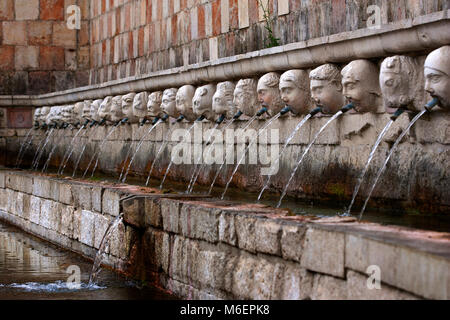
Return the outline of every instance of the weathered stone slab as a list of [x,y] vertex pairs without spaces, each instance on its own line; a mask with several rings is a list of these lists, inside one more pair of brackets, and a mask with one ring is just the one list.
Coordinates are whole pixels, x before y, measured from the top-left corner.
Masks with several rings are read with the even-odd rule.
[[75,210],[74,207],[70,206],[60,205],[61,215],[61,222],[59,230],[60,233],[67,237],[71,238],[73,237],[74,221],[74,214]]
[[280,239],[282,257],[285,259],[288,259],[300,262],[303,250],[305,236],[306,230],[307,230],[305,226],[295,225],[283,225],[282,228],[281,241]]
[[78,184],[74,184],[73,186],[72,184],[72,192],[74,203],[73,201],[74,206],[80,208],[84,210],[92,210],[92,189],[91,187]]
[[256,218],[249,215],[235,215],[235,223],[237,243],[239,248],[246,250],[253,253],[256,253],[256,237],[255,228]]
[[313,286],[311,296],[311,300],[347,300],[347,282],[344,280],[330,276],[319,274],[314,274]]
[[109,224],[110,224],[110,220],[109,218],[105,216],[100,214],[94,213],[94,242],[93,246],[97,249],[99,249],[102,241],[104,237]]
[[211,208],[204,208],[198,205],[194,205],[183,203],[181,208],[180,217],[181,234],[188,238],[205,240],[214,243],[218,241],[218,228],[220,212],[219,210]]
[[72,189],[72,185],[67,183],[61,182],[59,186],[59,202],[60,202],[67,205],[72,205],[73,203]]
[[5,172],[0,171],[0,188],[5,188],[5,182],[6,176]]
[[7,191],[6,189],[0,189],[0,209],[6,211],[7,211],[8,202]]
[[134,199],[124,200],[122,204],[124,216],[124,220],[128,223],[138,228],[143,228],[145,225],[145,198],[132,198]]
[[163,225],[163,229],[170,232],[179,233],[180,206],[180,202],[176,200],[166,199],[161,199],[161,212]]
[[30,203],[30,221],[34,223],[35,224],[39,224],[40,219],[41,205],[41,199],[37,197],[33,196],[31,196]]
[[279,283],[281,284],[278,294],[274,299],[289,300],[302,300],[306,299],[310,297],[312,288],[313,280],[313,273],[309,272],[301,267],[297,264],[293,263],[285,263],[285,268],[284,272],[283,277]]
[[281,255],[281,247],[280,243],[281,233],[281,225],[278,223],[270,220],[262,219],[258,219],[255,224],[256,240],[256,250],[259,252],[275,255]]
[[103,188],[101,187],[92,187],[91,202],[92,200],[92,210],[97,212],[100,213],[102,212],[102,200]]
[[50,199],[50,180],[47,179],[49,178],[34,177],[33,180],[33,195],[42,198]]
[[91,247],[93,247],[94,243],[95,225],[95,214],[90,211],[86,210],[82,210],[81,212],[80,227],[80,242]]
[[237,240],[235,222],[235,214],[230,212],[222,212],[222,213],[219,218],[219,241],[226,243],[232,246],[236,246],[237,244]]
[[103,194],[102,201],[102,212],[105,214],[109,214],[113,216],[118,216],[120,213],[120,195],[112,190],[105,189]]
[[304,250],[301,259],[301,266],[307,269],[343,278],[345,276],[344,269],[345,234],[341,233],[310,228],[306,232],[304,247]]
[[158,228],[162,227],[162,219],[161,210],[160,199],[158,198],[146,198],[145,201],[145,216],[144,218],[146,227],[147,226],[152,226]]

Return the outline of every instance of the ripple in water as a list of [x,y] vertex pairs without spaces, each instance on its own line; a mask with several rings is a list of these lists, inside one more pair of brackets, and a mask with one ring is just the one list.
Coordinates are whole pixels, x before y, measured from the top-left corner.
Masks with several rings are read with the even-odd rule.
[[94,284],[80,283],[79,287],[72,287],[73,284],[62,281],[57,281],[53,283],[44,283],[30,282],[21,284],[15,283],[7,285],[0,284],[0,287],[4,287],[8,288],[17,289],[27,292],[47,292],[51,293],[62,292],[73,292],[83,290],[91,291],[107,289],[105,287]]

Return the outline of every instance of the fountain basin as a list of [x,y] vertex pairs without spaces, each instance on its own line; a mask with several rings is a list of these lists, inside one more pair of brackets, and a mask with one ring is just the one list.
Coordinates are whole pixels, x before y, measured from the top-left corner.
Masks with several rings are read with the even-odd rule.
[[[353,218],[334,217],[322,218],[290,215],[288,211],[261,205],[221,201],[201,197],[159,193],[149,188],[63,179],[50,176],[10,170],[0,170],[0,218],[26,231],[65,248],[93,258],[108,222],[120,213],[124,213],[124,223],[120,225],[113,237],[109,254],[104,264],[136,278],[157,284],[183,298],[200,299],[404,299],[450,299],[450,233],[445,233],[358,222]],[[372,265],[380,266],[381,273],[381,290],[367,289],[367,268]]]

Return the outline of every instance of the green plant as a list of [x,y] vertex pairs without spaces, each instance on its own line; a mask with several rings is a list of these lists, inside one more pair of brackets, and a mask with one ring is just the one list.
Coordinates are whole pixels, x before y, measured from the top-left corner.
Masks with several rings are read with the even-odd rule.
[[261,8],[263,12],[263,16],[265,23],[265,29],[267,30],[268,34],[267,38],[265,39],[264,40],[265,47],[268,48],[275,47],[280,45],[279,41],[280,39],[275,37],[274,35],[273,26],[274,18],[270,16],[269,3],[268,1],[267,3],[267,7],[264,7],[262,0],[258,0],[258,4]]

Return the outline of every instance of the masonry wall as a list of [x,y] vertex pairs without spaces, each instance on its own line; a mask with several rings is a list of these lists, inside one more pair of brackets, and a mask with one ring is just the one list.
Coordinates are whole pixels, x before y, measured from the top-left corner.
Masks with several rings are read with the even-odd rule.
[[[336,218],[315,220],[301,216],[291,217],[284,211],[256,205],[247,205],[170,195],[147,194],[143,197],[139,189],[70,181],[12,171],[0,171],[0,218],[44,239],[93,259],[109,222],[120,214],[124,213],[124,221],[112,235],[109,253],[104,262],[117,270],[167,289],[182,298],[193,299],[426,299],[449,299],[450,285],[449,234],[430,232],[356,222],[351,218]],[[367,286],[367,267],[377,264],[381,271],[381,290],[370,290]],[[133,195],[138,197],[121,201],[124,197]]]
[[[90,66],[89,55],[89,35],[90,31],[89,18],[89,5],[91,1],[85,0],[1,0],[0,5],[0,95],[40,94],[69,89],[89,84],[88,70]],[[82,15],[81,30],[69,30],[66,23],[66,9],[73,4],[79,5]]]
[[[264,15],[258,4],[258,0],[113,0],[109,1],[94,1],[91,7],[91,66],[90,83],[93,84],[216,59],[259,50],[268,47],[268,33],[265,27]],[[283,45],[329,35],[366,28],[368,18],[367,7],[374,4],[379,6],[383,17],[382,23],[394,22],[443,10],[448,4],[447,0],[370,1],[322,0],[262,0],[263,6],[270,9],[270,17],[274,19],[273,24],[274,37],[279,39],[279,44]]]

